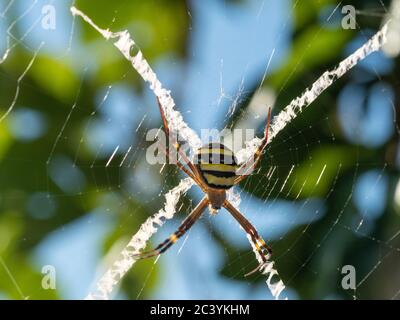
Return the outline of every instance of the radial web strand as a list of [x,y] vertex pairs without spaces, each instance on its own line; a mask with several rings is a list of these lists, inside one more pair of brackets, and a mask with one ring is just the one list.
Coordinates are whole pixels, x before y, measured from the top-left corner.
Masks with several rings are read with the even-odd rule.
[[[144,81],[148,83],[151,89],[159,100],[164,112],[169,125],[170,129],[179,134],[184,141],[188,142],[193,151],[201,147],[201,141],[197,134],[187,125],[179,111],[174,109],[175,105],[174,101],[170,94],[170,91],[166,90],[158,79],[154,71],[153,71],[127,30],[116,32],[112,32],[107,29],[101,29],[86,15],[75,7],[71,7],[71,12],[74,16],[78,15],[79,16],[101,34],[106,40],[113,39],[118,39],[113,43],[130,63],[143,79]],[[136,51],[136,55],[132,53]]]
[[185,178],[175,187],[165,195],[165,203],[164,208],[160,210],[155,214],[147,219],[141,226],[139,230],[131,239],[120,254],[120,258],[115,261],[112,265],[98,281],[93,292],[85,298],[89,300],[96,299],[109,299],[111,294],[124,276],[130,269],[136,261],[135,254],[145,247],[147,242],[153,234],[157,232],[158,228],[164,224],[165,220],[170,219],[174,216],[178,202],[182,194],[186,193],[194,183],[190,178]]
[[[364,59],[373,52],[380,50],[387,40],[387,33],[390,20],[384,24],[382,28],[363,45],[352,54],[340,62],[337,67],[332,70],[324,72],[316,81],[299,96],[292,100],[278,115],[273,118],[269,132],[268,143],[295,118],[321,94],[334,83],[334,82],[345,74],[359,62]],[[237,157],[240,163],[251,157],[264,140],[257,137],[245,143],[246,147],[238,152]]]

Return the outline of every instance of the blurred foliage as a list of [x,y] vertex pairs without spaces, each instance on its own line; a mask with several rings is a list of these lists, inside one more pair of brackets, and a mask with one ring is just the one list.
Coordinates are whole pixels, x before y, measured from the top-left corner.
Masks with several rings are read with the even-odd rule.
[[[325,199],[326,213],[324,217],[305,228],[300,226],[272,245],[273,251],[278,253],[277,267],[283,279],[291,279],[286,283],[295,288],[302,298],[338,297],[346,299],[353,299],[352,292],[346,295],[340,286],[341,272],[337,266],[349,264],[354,265],[358,275],[366,275],[384,257],[390,256],[392,264],[375,270],[371,280],[363,283],[362,289],[357,289],[357,298],[392,298],[397,291],[398,281],[388,282],[387,271],[398,268],[400,261],[392,255],[400,243],[398,239],[386,246],[379,239],[387,239],[396,233],[400,220],[400,216],[394,212],[393,194],[398,178],[395,155],[392,142],[375,149],[351,143],[344,137],[336,121],[336,100],[344,84],[352,82],[357,71],[352,70],[320,96],[307,111],[290,123],[268,147],[267,156],[263,160],[259,175],[249,178],[255,182],[243,183],[243,187],[249,192],[262,198],[282,196],[279,189],[267,194],[262,188],[258,188],[260,176],[271,166],[277,166],[278,172],[274,179],[284,181],[293,165],[294,169],[285,188],[289,198],[294,200],[312,197],[320,197]],[[274,87],[278,93],[276,108],[282,108],[314,81],[327,69],[332,69],[339,61],[348,43],[359,32],[354,30],[321,29],[321,11],[327,5],[337,6],[334,1],[310,2],[300,4],[295,7],[295,30],[291,54],[284,65],[269,77],[265,85]],[[390,187],[383,215],[376,221],[371,232],[367,235],[363,232],[348,230],[343,226],[350,226],[356,230],[356,222],[361,219],[358,210],[351,201],[356,178],[365,171],[376,169],[380,170],[388,164],[389,168]],[[357,9],[376,9],[376,1],[352,1]],[[363,26],[377,30],[380,26],[380,18],[368,19],[361,17]],[[392,73],[384,79],[395,88],[399,86],[395,75]],[[368,87],[382,80],[374,75],[372,80],[363,84]],[[316,183],[324,167],[323,179]],[[278,255],[289,248],[291,254]],[[323,250],[316,251],[316,246],[323,246]],[[398,136],[394,135],[395,144],[398,145]],[[397,110],[399,99],[394,102]],[[396,63],[397,69],[399,64],[398,58]],[[380,281],[386,285],[379,286]],[[295,241],[301,236],[301,241]],[[227,265],[233,265],[232,260]],[[331,291],[336,287],[336,292]]]
[[[110,44],[99,39],[98,34],[82,23],[82,39],[87,45],[96,47],[91,61],[86,62],[90,65],[97,62],[96,72],[81,70],[76,67],[86,63],[72,60],[71,56],[56,57],[45,53],[40,53],[21,84],[17,105],[30,107],[42,112],[50,120],[46,135],[33,141],[20,141],[14,138],[6,121],[0,122],[0,155],[1,159],[0,182],[1,197],[0,208],[0,256],[5,265],[0,265],[0,293],[8,298],[19,299],[26,297],[34,299],[57,298],[57,291],[41,289],[42,270],[30,260],[31,251],[53,231],[80,217],[87,212],[99,208],[102,204],[118,217],[116,230],[108,238],[103,251],[114,250],[124,244],[149,214],[158,208],[157,204],[146,208],[130,195],[123,201],[113,201],[108,195],[108,190],[116,190],[120,182],[121,169],[110,167],[105,173],[104,166],[88,166],[93,157],[84,144],[75,163],[89,182],[79,193],[67,193],[59,188],[49,176],[47,162],[52,148],[67,118],[69,118],[62,140],[57,145],[55,156],[63,154],[74,160],[77,146],[91,114],[95,109],[95,94],[104,86],[121,81],[121,75],[126,74],[125,81],[130,85],[142,86],[141,80],[131,69],[129,65]],[[86,1],[77,1],[76,5],[95,17],[98,24],[116,29],[128,28],[135,33],[135,37],[151,63],[154,59],[165,54],[185,55],[187,23],[186,4],[181,1],[121,1],[113,2],[96,0],[96,6]],[[16,47],[6,62],[0,65],[0,106],[3,113],[14,99],[18,77],[24,72],[32,56],[22,47]],[[57,214],[45,220],[32,217],[27,210],[27,202],[31,193],[39,191],[48,192],[57,199]],[[142,286],[142,274],[153,263],[149,261],[141,264],[127,276],[123,284],[128,297],[135,298]],[[158,278],[156,269],[148,280],[140,298],[147,298]],[[10,10],[10,20],[17,18],[17,12]],[[70,108],[74,103],[78,106],[75,110]],[[13,279],[18,279],[17,286]]]
[[[69,56],[58,58],[41,52],[21,84],[18,105],[41,111],[50,122],[45,136],[33,141],[21,141],[13,138],[7,121],[0,122],[0,292],[8,298],[19,299],[26,297],[35,299],[58,298],[59,292],[41,289],[42,272],[32,260],[31,254],[35,247],[51,233],[87,213],[100,207],[104,207],[116,217],[116,224],[104,243],[104,255],[111,250],[117,252],[146,218],[158,209],[162,201],[159,195],[149,202],[125,193],[120,184],[122,175],[132,173],[113,166],[105,168],[103,164],[91,163],[94,157],[83,143],[77,159],[76,150],[85,127],[96,107],[97,93],[106,86],[122,81],[138,90],[144,89],[142,81],[110,43],[106,42],[88,25],[77,22],[84,45],[92,50],[92,61],[86,61],[87,65],[96,64],[96,68],[85,71],[76,66],[81,66]],[[340,275],[337,265],[352,264],[364,275],[391,249],[384,245],[380,246],[376,239],[387,239],[398,230],[400,216],[394,212],[393,195],[398,176],[392,149],[399,143],[395,134],[390,142],[376,150],[351,143],[344,137],[336,118],[336,100],[344,84],[352,81],[352,71],[317,99],[310,108],[285,128],[269,146],[258,174],[249,178],[242,188],[260,199],[281,197],[287,193],[287,199],[295,201],[312,197],[325,198],[326,214],[306,228],[299,226],[274,243],[273,248],[279,258],[275,264],[283,279],[298,292],[300,298],[317,298],[329,296],[350,299],[339,287]],[[298,1],[293,10],[294,26],[291,50],[284,63],[268,77],[265,86],[271,86],[278,94],[275,113],[300,93],[327,69],[335,66],[343,58],[345,47],[359,32],[321,26],[321,12],[328,6],[337,6],[335,1]],[[117,1],[97,0],[94,6],[92,1],[79,1],[75,4],[94,19],[98,25],[116,30],[128,28],[151,64],[159,57],[171,55],[185,59],[189,40],[188,4],[184,1]],[[356,177],[365,171],[376,168],[380,170],[387,163],[390,182],[385,213],[379,218],[368,236],[354,236],[353,231],[335,226],[353,226],[357,210],[349,199]],[[49,153],[68,115],[69,119],[56,150],[57,155],[67,155],[82,172],[87,182],[83,189],[76,192],[65,192],[48,177],[48,164]],[[0,65],[0,109],[3,114],[14,98],[18,77],[23,73],[32,56],[21,45],[14,50],[6,62]],[[243,269],[248,270],[253,258],[250,249],[233,247],[216,230],[212,236],[225,250],[227,257],[220,275],[240,281],[249,281],[242,277]],[[390,256],[391,262],[376,270],[371,280],[365,283],[358,297],[363,298],[389,297],[400,285],[384,275],[400,268],[399,260]],[[143,276],[149,268],[154,268],[140,297],[149,298],[159,280],[160,266],[149,261],[136,265],[123,282],[125,296],[134,299],[142,288]],[[57,198],[57,214],[45,220],[37,219],[27,212],[26,203],[30,194],[39,191],[47,191]],[[284,180],[294,165],[294,171],[282,194],[278,188],[270,194],[257,187],[258,180],[263,179],[270,166],[278,166],[276,179]],[[179,180],[175,169],[164,169],[161,195]],[[380,27],[380,18],[362,20],[361,25],[376,30]],[[143,132],[145,127],[135,133],[139,138],[133,148],[144,150]],[[369,8],[376,2],[372,1],[353,1],[357,8]],[[398,88],[398,83],[395,74],[384,77],[387,82]],[[265,279],[256,275],[251,278],[251,285],[258,285]],[[235,117],[246,111],[247,101],[242,104]],[[137,151],[132,162],[140,162],[143,156]],[[400,247],[400,238],[390,243],[393,248]],[[325,166],[324,176],[320,183],[315,184]],[[227,5],[235,5],[246,1],[229,1]],[[315,244],[322,244],[324,249],[315,251]],[[254,92],[261,79],[254,79]],[[188,207],[189,200],[185,199],[183,207]],[[18,279],[17,287],[12,279]],[[398,59],[395,68],[399,70]]]

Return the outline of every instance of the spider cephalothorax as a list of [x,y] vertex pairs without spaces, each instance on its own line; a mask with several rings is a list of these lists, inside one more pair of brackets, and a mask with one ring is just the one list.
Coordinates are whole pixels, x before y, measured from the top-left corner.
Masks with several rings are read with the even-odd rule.
[[[185,153],[181,150],[180,145],[173,135],[169,135],[169,128],[168,123],[164,115],[164,111],[159,101],[158,102],[160,111],[165,130],[168,136],[174,140],[169,144],[176,149],[178,156],[177,166],[191,178],[202,190],[206,195],[186,218],[175,233],[168,238],[154,249],[149,251],[142,252],[138,254],[138,258],[147,258],[159,255],[166,251],[170,247],[187,231],[189,230],[202,214],[208,205],[212,214],[215,213],[222,207],[229,211],[249,236],[254,246],[260,255],[263,262],[267,262],[267,257],[271,251],[254,227],[226,198],[226,191],[247,177],[248,174],[256,167],[267,144],[270,119],[270,109],[268,115],[268,119],[263,143],[257,149],[253,157],[244,163],[240,168],[244,170],[242,175],[237,175],[238,169],[237,161],[232,150],[220,143],[210,143],[198,149],[195,156],[194,163],[190,161]],[[163,150],[168,158],[169,152],[166,146]]]

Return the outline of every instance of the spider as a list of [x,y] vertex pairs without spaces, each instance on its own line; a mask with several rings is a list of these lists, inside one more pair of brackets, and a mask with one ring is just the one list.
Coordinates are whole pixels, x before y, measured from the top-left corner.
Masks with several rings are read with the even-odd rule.
[[[160,255],[166,251],[194,225],[208,206],[211,214],[217,214],[219,209],[224,208],[233,216],[249,236],[253,244],[260,255],[262,262],[252,271],[244,275],[247,276],[259,270],[267,261],[267,257],[272,254],[271,249],[260,236],[254,226],[227,200],[226,191],[246,178],[247,174],[239,175],[236,158],[232,150],[221,143],[210,143],[201,147],[196,152],[194,164],[189,160],[186,154],[182,150],[176,138],[171,135],[164,111],[158,98],[157,99],[159,108],[165,132],[171,138],[170,142],[176,150],[181,159],[176,160],[176,165],[194,181],[202,190],[206,194],[203,198],[192,211],[184,220],[177,230],[161,243],[152,250],[140,252],[135,256],[139,259],[145,259]],[[271,107],[268,112],[268,118],[265,130],[265,137],[263,142],[257,149],[254,155],[249,159],[239,168],[246,168],[245,173],[255,169],[267,144],[271,117]],[[170,161],[168,148],[164,146],[161,149]],[[255,159],[253,163],[253,156]]]

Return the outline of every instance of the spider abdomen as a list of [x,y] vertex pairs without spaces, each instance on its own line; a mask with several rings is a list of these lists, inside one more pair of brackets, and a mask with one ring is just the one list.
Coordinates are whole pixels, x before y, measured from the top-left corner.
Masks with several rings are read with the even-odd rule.
[[209,187],[217,189],[228,189],[233,187],[236,176],[237,162],[232,150],[220,143],[211,143],[204,146],[199,149],[196,154],[196,163],[204,181]]

